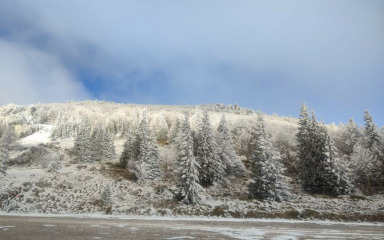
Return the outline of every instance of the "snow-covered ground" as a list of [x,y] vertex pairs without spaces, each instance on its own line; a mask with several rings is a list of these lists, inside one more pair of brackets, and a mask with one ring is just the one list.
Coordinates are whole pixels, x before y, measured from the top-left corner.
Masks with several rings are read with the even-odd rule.
[[64,162],[62,169],[57,172],[49,172],[45,169],[15,166],[9,169],[7,176],[1,176],[0,194],[7,195],[7,200],[3,202],[2,210],[6,212],[25,213],[68,214],[103,213],[104,209],[100,203],[101,195],[105,186],[109,184],[112,189],[113,206],[112,213],[117,215],[128,214],[167,216],[181,216],[189,215],[249,218],[269,217],[303,219],[316,219],[351,220],[355,219],[373,221],[380,221],[379,217],[383,215],[384,209],[384,197],[380,195],[373,196],[362,199],[356,199],[346,196],[338,198],[326,198],[307,195],[298,195],[292,200],[280,202],[249,200],[240,200],[233,196],[212,196],[212,193],[217,194],[214,188],[207,190],[203,200],[203,204],[190,206],[176,203],[173,199],[172,189],[162,183],[155,184],[151,186],[135,183],[120,176],[120,172],[110,164],[93,163],[84,165]]
[[45,124],[41,124],[37,126],[40,128],[38,129],[40,130],[24,138],[21,138],[17,143],[25,147],[35,146],[41,144],[46,144],[50,142],[51,142],[51,138],[50,138],[52,126],[50,125]]

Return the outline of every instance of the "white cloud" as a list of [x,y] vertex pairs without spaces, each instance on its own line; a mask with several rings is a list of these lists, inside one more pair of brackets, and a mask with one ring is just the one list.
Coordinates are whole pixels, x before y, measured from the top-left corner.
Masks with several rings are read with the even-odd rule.
[[61,102],[67,100],[78,100],[87,98],[88,94],[83,87],[58,60],[48,54],[24,45],[0,40],[0,104],[14,103],[19,104],[24,104],[40,102]]

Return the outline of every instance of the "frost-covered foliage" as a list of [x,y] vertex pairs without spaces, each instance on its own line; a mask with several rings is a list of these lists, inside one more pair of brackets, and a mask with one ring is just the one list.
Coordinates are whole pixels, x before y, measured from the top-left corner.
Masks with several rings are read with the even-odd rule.
[[53,157],[51,161],[52,161],[50,165],[49,166],[49,172],[51,172],[55,173],[59,171],[62,167],[61,161],[61,157],[59,155],[55,154],[54,156],[53,154]]
[[104,155],[104,140],[105,130],[102,126],[100,122],[93,130],[91,134],[91,145],[92,159],[95,161],[100,161],[103,159]]
[[9,161],[9,152],[10,144],[14,142],[17,138],[15,134],[13,126],[9,125],[7,125],[0,139],[0,173],[5,174],[6,174],[8,161]]
[[32,113],[32,108],[29,106],[22,106],[13,104],[10,104],[6,105],[0,106],[0,114],[1,122],[2,122],[6,125],[14,125],[29,124],[27,125],[33,124],[37,124],[36,119],[33,118]]
[[226,168],[226,174],[230,176],[238,176],[245,175],[246,171],[245,167],[240,158],[235,151],[232,145],[232,141],[230,133],[227,127],[227,123],[224,115],[223,115],[218,127],[216,137],[219,148],[219,154],[221,161],[225,164]]
[[132,128],[129,132],[128,130],[126,142],[125,140],[123,151],[120,157],[120,163],[123,168],[133,169],[132,168],[132,164],[128,164],[133,162],[130,161],[134,161],[137,159],[138,153],[138,141],[136,131],[136,129]]
[[329,192],[334,195],[350,194],[353,188],[353,185],[351,179],[351,171],[348,167],[348,164],[339,158],[338,154],[333,142],[329,136],[327,136],[326,149],[327,158],[326,171],[325,171],[328,184],[330,185]]
[[358,142],[360,140],[361,134],[357,126],[357,125],[353,119],[350,119],[348,123],[345,126],[341,135],[342,147],[342,151],[348,158],[352,155],[354,147]]
[[158,147],[155,138],[151,134],[149,128],[149,124],[147,115],[145,111],[143,113],[142,119],[137,129],[132,129],[129,133],[126,141],[124,147],[122,154],[120,158],[120,164],[124,167],[135,176],[135,178],[142,182],[151,182],[159,178],[161,174],[160,172]]
[[298,158],[297,167],[302,187],[305,191],[315,193],[322,193],[323,189],[322,188],[325,180],[322,175],[319,171],[321,163],[322,162],[326,161],[325,150],[325,142],[318,142],[322,137],[318,135],[323,132],[321,132],[319,127],[317,121],[310,120],[307,107],[303,104],[300,115],[299,124],[299,130],[297,135],[298,149]]
[[1,138],[4,133],[8,125],[2,121],[0,121],[0,136]]
[[107,161],[111,161],[114,157],[115,155],[114,138],[113,134],[108,131],[110,130],[106,130],[102,131],[103,135],[102,142],[103,143],[102,148],[102,155],[101,160]]
[[382,145],[380,135],[377,126],[373,122],[373,118],[366,109],[364,116],[365,125],[363,133],[359,140],[355,143],[351,157],[351,167],[353,170],[353,174],[356,185],[360,187],[363,191],[373,186],[377,187],[383,184],[384,162],[382,149]]
[[86,117],[81,121],[78,132],[75,139],[73,151],[76,158],[78,162],[89,162],[93,161],[93,157],[91,139],[91,129],[89,125],[89,121]]
[[255,112],[255,111],[251,109],[245,108],[240,107],[238,104],[232,104],[228,105],[220,104],[214,104],[210,105],[199,105],[200,110],[201,109],[203,109],[206,111],[225,112],[246,115],[254,114]]
[[364,145],[369,151],[372,155],[373,163],[372,163],[376,168],[381,169],[381,176],[377,176],[374,180],[374,185],[384,185],[384,147],[384,143],[383,139],[380,138],[380,134],[377,126],[374,124],[372,116],[369,114],[368,110],[365,110],[364,120],[365,122],[364,134],[363,139]]
[[165,144],[163,143],[167,143],[168,139],[169,126],[168,125],[166,119],[162,113],[159,118],[159,121],[156,132],[157,140],[159,142]]
[[110,185],[108,185],[110,184],[106,185],[102,193],[101,197],[101,201],[104,206],[111,206],[113,204],[112,195],[112,190]]
[[76,136],[78,129],[79,125],[79,121],[78,121],[72,117],[69,118],[65,116],[61,115],[59,115],[55,121],[51,135],[51,139],[64,138]]
[[6,174],[7,168],[7,164],[9,160],[9,144],[2,137],[0,140],[0,173],[5,174]]
[[380,138],[377,126],[373,123],[373,119],[368,110],[365,110],[364,117],[365,124],[364,135],[364,139],[365,147],[372,150],[373,151],[378,151],[378,149],[377,149],[380,143]]
[[335,152],[324,124],[319,124],[313,112],[312,112],[310,120],[307,108],[303,103],[300,114],[299,125],[299,130],[297,134],[298,150],[298,154],[297,169],[302,186],[304,190],[310,193],[317,193],[334,195],[350,193],[351,187],[348,178],[348,172],[339,159],[335,157]]
[[76,157],[78,162],[106,161],[112,160],[115,154],[114,141],[113,135],[100,124],[91,131],[89,124],[89,120],[85,118],[80,123],[78,132],[76,136],[73,151]]
[[219,155],[220,150],[218,146],[214,137],[209,118],[207,111],[204,111],[203,116],[199,125],[199,131],[197,134],[195,144],[196,144],[195,149],[195,155],[201,168],[199,170],[200,182],[202,186],[206,187],[211,186],[215,183],[223,182],[226,168]]
[[258,112],[258,121],[256,129],[257,135],[251,161],[251,179],[248,186],[250,198],[260,199],[264,200],[265,199],[278,201],[287,200],[290,196],[290,190],[288,183],[290,179],[284,175],[284,170],[279,153],[273,147],[269,137],[265,130],[265,124],[262,115]]
[[251,132],[252,132],[251,128],[246,125],[240,124],[239,125],[235,127],[232,131],[232,133],[234,141],[234,147],[239,155],[250,157],[250,153],[249,144],[252,138]]
[[15,127],[11,125],[7,125],[1,137],[6,144],[11,144],[17,140],[17,137],[14,128]]
[[174,143],[177,136],[179,132],[180,126],[180,120],[178,119],[176,119],[169,132],[168,141],[169,144],[173,144]]
[[177,194],[176,198],[180,201],[184,202],[188,204],[199,204],[201,200],[199,194],[202,190],[199,181],[199,174],[198,170],[200,167],[195,158],[193,150],[193,139],[191,134],[191,130],[187,116],[186,115],[184,122],[181,124],[179,134],[177,138],[178,146],[178,153],[177,184]]
[[148,118],[146,112],[143,113],[143,118],[139,126],[138,131],[139,150],[138,159],[140,166],[140,170],[136,173],[139,180],[145,181],[153,181],[159,178],[161,174],[160,172],[159,161],[158,147],[156,141],[152,136],[149,130],[149,125]]
[[[30,149],[30,153],[29,157],[31,158],[31,164],[32,162],[34,157],[35,161],[33,162],[36,167],[47,168],[49,173],[50,172],[56,172],[62,168],[61,161],[62,161],[62,157],[59,153],[46,149],[48,148],[40,147],[41,148],[36,148]],[[34,156],[32,155],[33,151],[35,153]]]
[[297,157],[296,144],[296,140],[292,139],[295,135],[295,131],[294,131],[287,129],[286,131],[280,132],[275,135],[274,140],[272,140],[273,144],[273,145],[280,154],[283,165],[286,167],[286,172],[285,170],[286,175],[292,176],[293,177],[297,176],[297,172],[295,168],[295,161]]
[[[90,127],[93,128],[100,121],[111,133],[118,138],[125,137],[129,129],[138,124],[138,113],[142,107],[141,105],[129,104],[119,104],[97,100],[95,101],[73,102],[68,102],[64,104],[37,104],[25,107],[16,105],[0,108],[0,112],[13,116],[7,116],[7,123],[11,122],[15,124],[36,123],[47,124],[54,123],[52,135],[52,139],[72,137],[76,136],[79,124],[81,119],[86,118],[90,119]],[[148,105],[147,108],[150,113],[151,130],[160,140],[169,137],[165,135],[165,128],[161,131],[161,126],[165,127],[164,121],[164,117],[168,126],[176,119],[182,117],[182,111],[192,115],[195,110],[195,106],[154,106]],[[230,113],[238,115],[251,115],[255,112],[250,109],[243,108],[237,105],[210,104],[212,105],[200,105],[199,108],[212,111]],[[161,107],[161,112],[157,111]]]
[[354,183],[362,189],[364,190],[366,187],[381,185],[380,178],[382,173],[381,170],[381,164],[378,158],[370,149],[367,148],[360,142],[355,145],[353,153],[351,157],[351,166],[353,173],[354,179]]

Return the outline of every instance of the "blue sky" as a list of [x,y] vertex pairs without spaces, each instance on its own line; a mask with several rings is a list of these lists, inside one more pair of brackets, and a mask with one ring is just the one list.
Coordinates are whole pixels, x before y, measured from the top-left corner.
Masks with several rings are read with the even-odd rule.
[[298,116],[300,107],[303,102],[315,110],[318,118],[328,123],[346,122],[352,117],[361,124],[364,110],[369,109],[377,124],[384,126],[384,1],[365,0],[261,1],[254,0],[190,1],[175,0],[149,1],[109,1],[81,0],[51,1],[46,0],[20,1],[0,0],[0,104],[14,103],[23,104],[42,102],[62,102],[68,100],[98,99],[127,103],[190,105],[205,103],[237,103],[241,106],[281,115]]

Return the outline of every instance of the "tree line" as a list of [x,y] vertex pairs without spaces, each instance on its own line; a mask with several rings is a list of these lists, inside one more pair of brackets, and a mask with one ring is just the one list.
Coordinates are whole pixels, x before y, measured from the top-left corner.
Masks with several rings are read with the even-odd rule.
[[[227,179],[244,176],[248,176],[248,197],[254,199],[282,201],[291,198],[291,178],[287,176],[285,167],[278,151],[273,145],[270,134],[266,131],[264,119],[262,113],[257,112],[257,122],[248,145],[251,150],[248,157],[249,165],[247,169],[233,147],[231,134],[228,129],[225,117],[223,116],[216,131],[212,130],[207,110],[199,121],[198,131],[191,130],[187,114],[183,120],[178,120],[169,135],[169,142],[177,146],[177,152],[176,173],[178,190],[176,196],[178,200],[188,203],[200,203],[199,189],[222,183]],[[356,124],[352,119],[347,125],[340,141],[345,145],[343,151],[337,148],[324,123],[318,121],[314,112],[309,113],[307,107],[304,103],[301,109],[296,138],[296,159],[293,164],[297,173],[297,177],[303,191],[312,194],[323,194],[333,196],[351,194],[359,189],[365,192],[367,188],[378,187],[383,187],[383,146],[377,127],[373,122],[372,116],[366,110],[364,116],[365,126],[363,131],[359,130]],[[123,167],[130,171],[141,181],[152,180],[160,177],[158,165],[158,154],[153,154],[150,161],[153,165],[152,170],[146,167],[146,159],[143,154],[146,150],[146,144],[141,145],[141,139],[144,135],[149,136],[148,120],[145,116],[136,132],[129,134],[120,160]],[[147,169],[156,171],[155,178],[144,178]],[[150,139],[150,149],[157,151],[155,139]]]
[[[384,187],[384,143],[379,131],[368,111],[364,113],[364,128],[360,129],[352,119],[345,125],[336,138],[332,138],[325,124],[317,120],[314,110],[310,112],[304,103],[301,108],[297,132],[295,136],[293,161],[289,163],[295,172],[287,174],[287,163],[282,160],[281,151],[272,140],[272,135],[267,131],[264,117],[260,112],[256,113],[257,121],[249,132],[250,136],[249,141],[242,143],[241,149],[249,149],[246,155],[247,165],[242,161],[239,153],[234,147],[233,137],[224,114],[216,130],[212,128],[208,111],[204,111],[198,119],[196,129],[192,130],[188,113],[181,119],[177,119],[170,130],[164,117],[160,118],[159,125],[156,129],[156,137],[152,134],[146,111],[129,127],[122,125],[127,131],[124,135],[126,139],[120,159],[120,163],[135,180],[144,184],[158,181],[162,176],[158,143],[175,147],[176,159],[173,168],[177,190],[175,194],[176,199],[183,202],[193,204],[201,202],[201,189],[216,185],[221,185],[235,178],[246,179],[249,198],[254,199],[281,201],[291,198],[291,183],[297,181],[305,192],[312,194],[324,194],[333,196],[353,193],[360,189],[363,193],[376,192]],[[115,133],[100,123],[91,128],[89,121],[86,117],[76,124],[59,115],[51,138],[75,136],[73,151],[74,156],[78,162],[109,161],[115,157],[114,141]],[[0,143],[0,172],[5,173],[7,168],[9,145],[16,138],[12,126],[0,127],[1,136]]]

